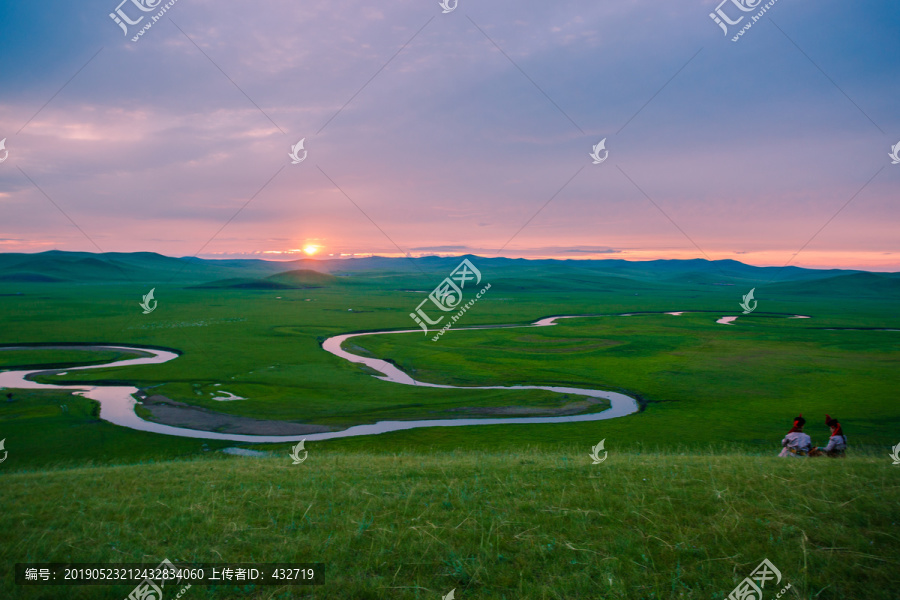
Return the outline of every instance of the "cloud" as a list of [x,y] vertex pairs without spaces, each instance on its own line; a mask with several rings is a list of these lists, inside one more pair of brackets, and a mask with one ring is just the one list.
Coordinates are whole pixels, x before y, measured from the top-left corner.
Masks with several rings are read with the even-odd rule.
[[[862,188],[886,161],[890,143],[878,129],[900,131],[895,109],[897,65],[882,50],[892,44],[900,14],[889,9],[873,24],[862,11],[828,0],[816,6],[815,35],[796,37],[790,5],[775,5],[782,24],[828,79],[773,27],[755,27],[734,45],[708,17],[710,2],[692,9],[642,0],[624,3],[506,1],[462,7],[450,15],[412,0],[373,5],[347,0],[232,5],[227,12],[210,0],[179,2],[135,44],[108,17],[112,4],[92,0],[57,7],[9,8],[9,35],[0,41],[2,55],[22,57],[0,73],[0,139],[6,135],[10,158],[0,166],[0,235],[87,247],[44,193],[106,250],[147,250],[189,256],[209,240],[208,252],[288,251],[307,239],[320,239],[326,253],[497,252],[515,256],[627,254],[627,247],[664,255],[678,251],[729,257],[735,247],[751,256],[783,252],[785,261],[828,221],[828,226],[803,252],[897,252],[894,170],[886,169]],[[286,152],[303,136],[310,156],[301,165],[290,165]],[[603,165],[591,165],[588,152],[604,136],[611,156]]]

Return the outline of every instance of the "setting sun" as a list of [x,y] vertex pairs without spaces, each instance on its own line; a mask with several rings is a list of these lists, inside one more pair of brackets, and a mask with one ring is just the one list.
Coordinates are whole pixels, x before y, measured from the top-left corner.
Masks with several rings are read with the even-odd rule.
[[315,245],[308,245],[303,248],[303,252],[310,256],[315,254],[320,250],[319,246]]

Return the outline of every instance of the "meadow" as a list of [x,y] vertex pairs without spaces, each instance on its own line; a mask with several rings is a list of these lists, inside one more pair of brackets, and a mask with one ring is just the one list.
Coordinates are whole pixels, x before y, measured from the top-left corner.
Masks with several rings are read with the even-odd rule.
[[790,583],[786,598],[893,600],[897,594],[900,469],[891,469],[886,456],[856,456],[842,460],[790,460],[733,453],[611,452],[607,460],[594,466],[582,447],[564,453],[531,446],[507,453],[467,450],[428,452],[351,452],[315,446],[304,464],[293,466],[286,456],[268,458],[216,457],[158,461],[139,465],[66,468],[4,474],[0,523],[8,542],[0,546],[0,592],[6,598],[124,599],[133,586],[17,587],[12,584],[11,564],[22,561],[85,561],[158,563],[163,558],[188,562],[322,562],[323,586],[305,587],[226,585],[192,587],[182,598],[278,600],[294,598],[371,600],[385,598],[438,600],[455,588],[455,598],[524,599],[724,599],[765,557],[781,571],[782,582],[764,588],[768,599]]
[[[897,569],[900,466],[892,466],[888,450],[900,441],[898,340],[896,308],[899,279],[888,275],[795,272],[772,284],[770,273],[715,274],[675,271],[666,278],[636,271],[596,272],[577,264],[505,264],[483,271],[492,289],[437,343],[421,332],[353,338],[345,349],[390,360],[421,381],[457,385],[563,385],[623,392],[640,400],[641,413],[597,422],[432,428],[307,443],[311,459],[292,466],[288,444],[262,445],[172,437],[129,430],[101,421],[95,403],[60,390],[2,390],[0,426],[9,456],[0,466],[0,523],[12,542],[2,545],[2,596],[93,598],[125,597],[129,589],[16,587],[10,582],[12,563],[28,561],[126,562],[313,561],[327,564],[327,585],[312,589],[192,587],[185,598],[439,598],[456,587],[456,598],[723,598],[766,556],[792,585],[785,598],[896,598],[890,575]],[[45,382],[127,384],[180,402],[236,416],[342,427],[381,420],[454,418],[509,406],[554,409],[575,399],[544,391],[419,388],[377,380],[367,368],[339,359],[320,348],[324,338],[350,332],[416,328],[408,315],[450,269],[422,263],[422,272],[390,268],[327,274],[300,271],[272,276],[270,267],[239,273],[188,268],[179,278],[148,269],[128,282],[90,278],[36,283],[33,275],[3,282],[0,345],[116,344],[175,349],[182,355],[165,364],[77,371],[39,377]],[[805,414],[814,443],[826,443],[825,412],[840,418],[851,445],[848,459],[790,461],[774,458],[796,413]],[[118,352],[31,348],[0,351],[0,369],[95,365],[121,356]],[[463,329],[491,325],[526,325],[550,315],[586,315],[540,328]],[[269,458],[226,456],[217,451],[230,446],[270,452]],[[758,310],[741,315],[740,296],[757,285]],[[137,302],[153,286],[159,305],[143,315]],[[603,438],[610,458],[593,466],[588,453]],[[247,399],[221,403],[212,397],[224,390]],[[742,316],[731,326],[714,322],[723,315]]]

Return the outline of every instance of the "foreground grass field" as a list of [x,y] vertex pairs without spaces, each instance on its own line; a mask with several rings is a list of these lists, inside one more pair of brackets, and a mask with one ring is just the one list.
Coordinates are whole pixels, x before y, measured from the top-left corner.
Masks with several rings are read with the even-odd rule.
[[309,459],[295,467],[286,455],[264,458],[209,456],[199,459],[127,466],[88,467],[7,474],[0,489],[0,525],[5,541],[0,549],[0,597],[12,599],[123,599],[133,586],[17,587],[12,582],[12,564],[30,561],[94,561],[158,563],[162,559],[198,562],[323,562],[325,584],[317,588],[193,586],[183,599],[438,599],[455,588],[456,599],[594,599],[723,598],[766,557],[782,572],[783,580],[765,598],[792,584],[784,598],[894,600],[900,559],[900,469],[885,456],[795,460],[730,454],[610,453],[607,461],[594,466],[583,447],[552,451],[530,448],[508,453],[472,451],[385,454],[332,451],[311,443]]

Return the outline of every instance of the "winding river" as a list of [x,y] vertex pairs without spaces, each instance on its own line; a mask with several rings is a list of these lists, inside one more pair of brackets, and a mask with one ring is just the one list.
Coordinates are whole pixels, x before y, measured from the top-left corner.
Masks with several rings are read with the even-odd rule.
[[[421,329],[342,334],[323,341],[323,349],[350,362],[363,364],[381,373],[378,379],[399,384],[431,388],[525,390],[546,390],[554,392],[609,400],[610,408],[600,412],[575,416],[541,417],[468,418],[396,421],[380,421],[374,424],[353,426],[341,431],[295,435],[261,435],[231,434],[197,430],[155,423],[141,419],[134,410],[138,388],[130,386],[65,385],[45,384],[32,381],[28,377],[41,373],[58,372],[62,369],[44,369],[0,372],[0,388],[72,390],[77,395],[97,401],[100,405],[100,418],[113,424],[137,430],[183,437],[251,443],[279,443],[306,440],[311,441],[377,434],[417,428],[483,425],[556,423],[597,421],[625,416],[639,411],[638,402],[632,397],[616,392],[571,387],[518,385],[514,386],[457,386],[436,384],[418,381],[386,360],[358,356],[342,349],[343,342],[354,337],[410,333],[420,333]],[[164,363],[179,357],[175,352],[157,349],[86,344],[97,349],[110,349],[141,353],[149,355],[137,358],[120,360],[102,364],[67,368],[65,372],[79,370]],[[601,315],[548,316],[529,325],[456,328],[456,330],[554,326],[559,319]],[[44,348],[48,346],[30,346],[3,347],[2,350]],[[665,313],[675,315],[682,313]]]

